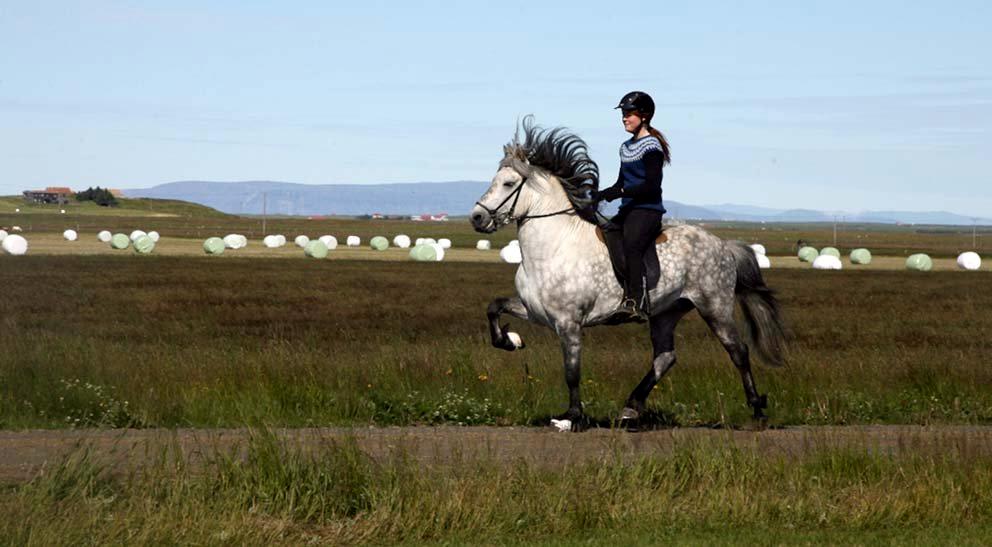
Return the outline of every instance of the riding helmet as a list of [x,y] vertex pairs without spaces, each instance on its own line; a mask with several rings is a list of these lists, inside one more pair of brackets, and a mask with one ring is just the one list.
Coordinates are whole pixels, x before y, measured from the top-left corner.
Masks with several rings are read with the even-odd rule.
[[623,112],[636,111],[643,117],[649,119],[652,117],[655,111],[655,104],[652,98],[647,93],[640,91],[633,91],[624,95],[615,109],[621,109]]

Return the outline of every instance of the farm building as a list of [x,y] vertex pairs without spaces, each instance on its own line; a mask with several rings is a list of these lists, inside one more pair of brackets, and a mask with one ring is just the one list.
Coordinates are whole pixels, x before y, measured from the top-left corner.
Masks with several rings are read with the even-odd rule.
[[74,192],[69,187],[48,187],[44,190],[27,190],[23,192],[24,197],[26,202],[37,203],[63,204],[68,203]]

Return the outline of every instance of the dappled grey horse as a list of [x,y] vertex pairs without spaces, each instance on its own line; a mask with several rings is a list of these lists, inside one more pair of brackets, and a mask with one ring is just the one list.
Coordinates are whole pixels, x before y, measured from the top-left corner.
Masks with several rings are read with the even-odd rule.
[[[576,430],[585,422],[580,397],[581,328],[608,323],[622,296],[622,288],[616,280],[606,246],[599,240],[589,189],[598,187],[598,166],[589,158],[584,141],[563,128],[541,129],[528,116],[504,151],[504,155],[490,186],[471,211],[471,222],[478,232],[491,233],[515,221],[522,258],[514,279],[518,296],[493,299],[487,311],[492,345],[510,352],[523,347],[518,336],[499,323],[502,313],[551,327],[560,338],[566,383],[569,391],[569,409],[559,418],[570,420]],[[620,419],[635,420],[644,412],[647,396],[676,361],[673,335],[677,324],[683,316],[695,308],[726,349],[741,376],[746,397],[755,418],[764,418],[767,397],[758,393],[751,371],[748,346],[743,342],[734,319],[735,302],[739,302],[759,354],[768,365],[783,365],[784,333],[777,303],[770,289],[765,285],[753,249],[741,242],[723,240],[696,226],[682,225],[665,229],[667,240],[656,245],[661,274],[659,283],[650,289],[650,330],[654,356],[650,369],[628,397]]]

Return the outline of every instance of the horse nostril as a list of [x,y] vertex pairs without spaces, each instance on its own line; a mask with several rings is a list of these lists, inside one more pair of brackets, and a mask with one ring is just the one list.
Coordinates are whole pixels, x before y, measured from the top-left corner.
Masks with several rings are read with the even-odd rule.
[[483,220],[483,216],[479,213],[475,213],[472,217],[472,221],[477,224],[481,222]]

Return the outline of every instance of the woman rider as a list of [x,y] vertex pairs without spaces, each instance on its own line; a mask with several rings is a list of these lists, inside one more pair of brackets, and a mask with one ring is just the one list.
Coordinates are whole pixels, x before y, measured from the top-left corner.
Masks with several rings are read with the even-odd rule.
[[621,240],[625,267],[624,296],[617,313],[639,321],[648,320],[649,308],[644,277],[643,257],[660,232],[663,215],[666,211],[662,199],[662,168],[670,159],[668,142],[660,131],[649,125],[656,109],[654,102],[648,94],[640,91],[632,91],[624,96],[616,108],[621,110],[624,129],[634,136],[620,145],[621,164],[618,179],[614,185],[595,194],[597,200],[613,201],[619,197],[622,201],[618,213],[604,229],[607,242]]

